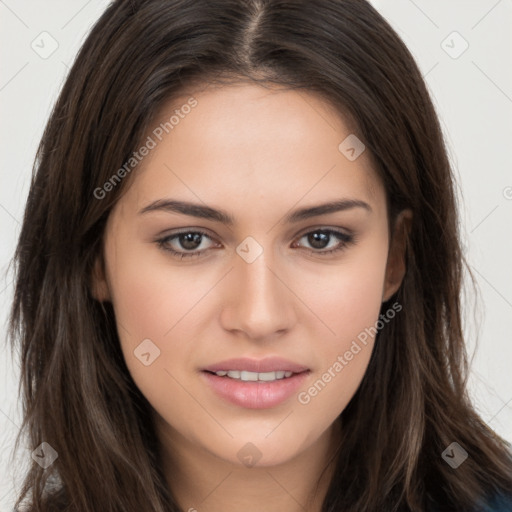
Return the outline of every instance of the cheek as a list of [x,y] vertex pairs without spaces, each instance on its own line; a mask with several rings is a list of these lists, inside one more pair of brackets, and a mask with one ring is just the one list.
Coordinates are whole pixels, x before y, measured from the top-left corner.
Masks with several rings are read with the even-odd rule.
[[199,300],[198,293],[191,292],[189,287],[184,286],[184,279],[177,273],[170,275],[165,273],[161,267],[145,263],[131,258],[126,264],[118,265],[114,282],[115,294],[113,301],[121,347],[128,370],[139,390],[156,409],[180,414],[186,407],[185,397],[181,397],[179,382],[183,380],[176,370],[175,365],[180,369],[188,366],[191,356],[190,345],[187,341],[191,327],[188,321],[194,310],[190,308]]
[[332,421],[346,406],[356,391],[365,373],[372,352],[381,306],[387,254],[387,240],[383,237],[368,245],[365,251],[354,252],[354,257],[349,257],[333,272],[332,267],[310,280],[314,285],[313,292],[309,294],[311,309],[317,312],[321,321],[316,321],[312,328],[311,339],[321,339],[315,350],[320,360],[315,381],[298,396],[299,403],[311,409],[319,409],[325,412],[326,421]]
[[164,255],[143,248],[139,251],[132,251],[130,257],[117,261],[113,270],[113,278],[112,282],[114,307],[120,327],[133,338],[150,337],[164,341],[168,337],[175,336],[182,326],[190,322],[191,316],[197,322],[201,297],[211,288],[211,281],[206,273],[201,277],[195,274],[193,268],[180,268],[170,263]]
[[145,247],[138,250],[132,248],[128,258],[128,249],[120,244],[116,254],[125,254],[123,258],[112,258],[110,268],[111,284],[113,303],[121,346],[127,366],[134,380],[141,391],[152,403],[160,398],[163,390],[179,392],[179,386],[169,374],[175,375],[182,382],[184,371],[196,366],[197,348],[190,341],[196,334],[206,330],[200,326],[209,321],[208,313],[209,297],[204,295],[218,279],[207,272],[199,273],[192,267],[179,267],[169,262],[166,254],[160,254]]
[[[339,266],[322,269],[311,275],[308,295],[311,307],[330,330],[324,328],[326,345],[328,350],[345,348],[347,341],[354,338],[367,327],[374,325],[378,317],[381,307],[387,257],[387,241],[385,236],[371,238],[365,245],[363,249],[347,253],[347,257]],[[306,286],[302,292],[306,294]]]

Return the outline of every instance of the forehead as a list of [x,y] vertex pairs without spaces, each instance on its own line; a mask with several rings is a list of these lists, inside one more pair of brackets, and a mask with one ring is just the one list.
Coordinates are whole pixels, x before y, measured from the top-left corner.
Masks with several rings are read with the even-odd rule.
[[349,160],[339,145],[358,131],[332,105],[310,91],[285,89],[281,87],[266,87],[250,84],[231,84],[220,86],[205,86],[193,89],[167,102],[153,118],[147,131],[145,140],[152,139],[153,147],[134,172],[131,188],[138,204],[179,191],[190,198],[225,202],[228,197],[243,196],[246,201],[257,200],[279,201],[290,205],[302,200],[323,200],[328,192],[333,198],[345,195],[356,195],[369,202],[382,199],[383,189],[372,163],[371,154],[366,150],[354,161]]

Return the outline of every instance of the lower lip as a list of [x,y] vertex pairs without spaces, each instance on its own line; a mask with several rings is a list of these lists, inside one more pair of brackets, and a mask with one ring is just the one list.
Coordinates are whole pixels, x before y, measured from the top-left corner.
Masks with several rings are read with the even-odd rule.
[[243,381],[226,377],[221,377],[211,373],[204,371],[202,373],[208,384],[220,397],[235,405],[250,409],[265,409],[274,407],[282,403],[288,399],[301,387],[310,371],[295,374],[290,377],[270,382],[266,381]]

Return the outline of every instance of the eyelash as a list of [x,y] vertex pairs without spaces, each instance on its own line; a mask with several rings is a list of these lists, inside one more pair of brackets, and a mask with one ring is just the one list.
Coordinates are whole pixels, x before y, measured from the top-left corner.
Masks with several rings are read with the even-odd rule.
[[[340,245],[332,249],[326,251],[303,248],[310,254],[324,256],[343,251],[350,245],[355,243],[356,239],[354,235],[327,228],[319,228],[305,233],[300,236],[299,240],[308,235],[315,233],[321,233],[333,235],[340,240]],[[206,249],[196,252],[180,252],[170,248],[166,244],[182,235],[191,233],[195,234],[199,234],[211,239],[213,238],[207,233],[199,229],[195,229],[193,230],[181,231],[156,240],[158,247],[167,252],[170,252],[172,256],[181,260],[183,259],[196,258],[202,256],[202,254],[208,251],[210,249]]]

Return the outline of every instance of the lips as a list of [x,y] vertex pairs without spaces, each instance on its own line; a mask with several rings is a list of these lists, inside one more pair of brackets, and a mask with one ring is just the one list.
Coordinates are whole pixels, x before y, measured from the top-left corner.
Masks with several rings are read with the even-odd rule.
[[[218,397],[239,407],[251,409],[268,409],[284,403],[293,396],[304,383],[310,371],[307,367],[278,357],[259,360],[240,358],[227,360],[205,367],[201,373],[206,384]],[[279,377],[274,380],[254,379],[244,380],[237,378],[239,373],[241,378],[245,373],[253,377],[257,374],[259,378],[274,373]],[[232,373],[234,378],[223,374],[227,372]]]

